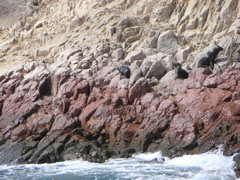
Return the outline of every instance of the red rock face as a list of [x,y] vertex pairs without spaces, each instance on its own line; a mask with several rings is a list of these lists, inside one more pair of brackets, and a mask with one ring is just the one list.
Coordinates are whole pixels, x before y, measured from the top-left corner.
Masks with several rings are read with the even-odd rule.
[[[221,75],[217,74],[213,75],[204,74],[199,70],[193,70],[189,78],[185,80],[176,80],[170,83],[163,89],[155,90],[149,85],[146,79],[142,78],[129,87],[125,86],[118,88],[109,84],[110,80],[103,83],[103,77],[98,77],[87,80],[70,78],[69,73],[62,74],[61,77],[44,73],[33,80],[26,80],[7,77],[1,79],[1,93],[0,106],[1,110],[0,123],[1,144],[20,141],[27,142],[35,142],[34,147],[23,150],[21,158],[23,162],[51,162],[77,157],[81,156],[89,160],[103,161],[100,157],[96,155],[94,148],[97,147],[111,151],[112,155],[106,155],[107,158],[113,156],[128,156],[136,151],[141,152],[161,150],[164,155],[172,156],[185,153],[199,153],[207,151],[222,144],[226,154],[230,155],[240,151],[240,70],[227,71]],[[69,147],[75,147],[74,154],[68,155]]]

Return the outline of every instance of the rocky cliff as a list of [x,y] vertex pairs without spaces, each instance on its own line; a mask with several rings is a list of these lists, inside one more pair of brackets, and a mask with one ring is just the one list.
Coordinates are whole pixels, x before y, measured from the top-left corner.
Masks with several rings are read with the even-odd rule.
[[[77,158],[81,157],[90,161],[101,162],[112,157],[127,157],[136,152],[156,151],[161,150],[163,154],[171,157],[189,153],[201,153],[222,146],[226,155],[232,155],[240,152],[240,77],[239,54],[240,14],[238,14],[240,3],[235,0],[219,0],[198,2],[194,0],[77,0],[34,0],[24,6],[24,12],[13,26],[5,26],[0,29],[0,132],[0,163],[36,163],[53,162]],[[220,45],[224,49],[219,55],[213,72],[207,68],[196,68],[196,64],[214,45]],[[189,78],[183,80],[174,78],[173,62],[179,62],[190,73]],[[131,68],[131,79],[121,78],[116,68],[123,64]],[[240,168],[239,156],[235,156],[237,174]]]

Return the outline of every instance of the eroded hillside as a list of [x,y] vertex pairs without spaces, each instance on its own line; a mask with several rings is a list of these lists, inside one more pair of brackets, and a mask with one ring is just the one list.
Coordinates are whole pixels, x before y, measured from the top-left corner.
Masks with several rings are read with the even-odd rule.
[[[143,51],[148,56],[154,55],[161,59],[169,61],[169,54],[174,54],[179,62],[191,65],[198,57],[199,53],[206,51],[216,43],[224,47],[223,55],[227,58],[231,55],[231,60],[235,60],[237,56],[236,50],[239,37],[236,33],[238,31],[239,21],[237,14],[240,5],[236,0],[224,1],[206,1],[200,2],[193,0],[186,1],[176,0],[167,1],[157,0],[104,1],[75,1],[65,0],[51,1],[42,1],[38,6],[32,4],[28,4],[28,9],[22,19],[12,27],[1,31],[1,62],[12,61],[22,61],[22,64],[33,62],[37,64],[43,60],[52,63],[58,61],[62,62],[66,60],[61,58],[62,52],[67,51],[82,50],[83,57],[88,56],[92,53],[96,56],[101,49],[106,50],[111,49],[104,54],[111,56],[108,61],[109,66],[115,62],[120,63],[124,63],[129,52],[138,49]],[[117,49],[121,48],[120,57],[115,57],[114,48]],[[119,59],[124,61],[115,60]]]

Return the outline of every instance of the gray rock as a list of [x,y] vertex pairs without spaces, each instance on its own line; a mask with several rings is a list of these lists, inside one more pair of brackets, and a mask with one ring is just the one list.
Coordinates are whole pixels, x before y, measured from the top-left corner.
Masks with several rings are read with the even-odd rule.
[[48,146],[39,156],[36,162],[39,163],[52,163],[57,161],[59,159],[55,156],[57,155],[55,151],[54,153],[54,148],[52,146]]
[[127,60],[131,63],[132,63],[136,60],[142,60],[146,58],[146,55],[142,52],[144,51],[138,50],[136,51],[134,51],[128,54],[127,58],[126,56],[126,60]]
[[97,55],[108,54],[109,53],[111,48],[109,44],[107,43],[101,43],[101,44],[97,46],[96,51],[95,55],[96,54]]
[[106,155],[105,151],[97,147],[97,145],[86,141],[83,141],[79,142],[73,143],[66,148],[66,146],[62,154],[63,161],[64,160],[69,160],[78,159],[81,157],[88,161],[93,162],[97,162],[99,163],[105,161],[105,160],[110,157],[106,157]]
[[150,39],[151,38],[155,36],[156,35],[156,31],[152,30],[151,30],[149,34]]
[[83,69],[89,69],[91,65],[89,62],[85,62],[83,63],[82,63],[80,67]]
[[157,48],[158,37],[157,39],[157,37],[153,37],[149,39],[148,49],[149,48]]
[[129,87],[133,86],[133,85],[137,80],[141,78],[141,71],[140,70],[136,70],[134,71],[133,71],[131,76],[129,80]]
[[131,25],[131,23],[128,17],[124,19],[119,22],[119,25],[122,29],[123,30]]
[[175,71],[173,70],[168,72],[161,78],[160,83],[163,87],[164,86],[169,84],[169,80],[170,82],[174,80],[175,80]]
[[179,50],[176,54],[176,58],[179,63],[181,64],[185,62],[186,62],[186,61],[188,57],[188,55],[191,51],[191,47],[187,47],[187,48]]
[[37,49],[37,55],[38,57],[43,56],[47,56],[50,52],[50,48],[44,47]]
[[24,149],[22,153],[24,154],[33,149],[37,146],[38,142],[34,141],[30,141],[29,143],[28,141],[24,147]]
[[172,62],[175,60],[173,56],[169,55],[171,56],[162,56],[162,63],[165,67],[167,71],[169,71],[173,69]]
[[92,70],[90,69],[85,69],[81,72],[83,79],[86,79],[90,78],[93,74]]
[[229,64],[228,57],[223,55],[222,55],[216,59],[216,62],[214,66],[213,73],[221,73],[226,70],[229,66]]
[[92,56],[88,56],[90,57],[83,58],[79,64],[82,69],[89,69],[91,67],[93,60],[94,62],[94,57]]
[[142,64],[140,68],[140,70],[143,76],[146,76],[148,71],[150,68],[152,64],[152,62],[148,60],[145,60]]
[[120,80],[120,74],[112,78],[110,83],[110,87],[112,87],[116,88]]
[[164,74],[166,70],[166,64],[163,60],[166,56],[166,54],[160,53],[153,55],[147,57],[142,63],[140,67],[140,70],[143,76],[147,77],[145,78],[150,78],[154,77],[158,79],[160,79]]
[[210,8],[206,7],[202,9],[199,16],[199,24],[202,28],[203,27],[207,19],[209,13],[209,9]]
[[157,21],[160,22],[164,21],[168,19],[169,19],[173,12],[176,6],[176,0],[168,0],[170,1],[166,1],[166,4],[158,8],[157,7],[157,12],[155,12],[157,15]]
[[112,26],[109,28],[108,27],[108,31],[111,37],[116,33],[116,27]]
[[0,164],[4,164],[17,163],[17,161],[20,157],[24,149],[25,143],[23,142],[19,142],[17,143],[6,143],[0,147]]
[[31,0],[31,4],[34,6],[38,6],[39,5],[39,1],[38,3],[39,0]]
[[138,61],[134,61],[130,66],[130,68],[132,71],[139,70],[140,66],[141,66],[142,62],[141,60],[136,60]]
[[34,70],[36,66],[35,63],[31,63],[26,65],[25,65],[23,70],[24,70],[25,73],[28,73]]
[[186,29],[190,30],[195,29],[198,27],[198,18],[194,18],[196,19],[191,19],[188,24],[186,28]]
[[79,26],[81,26],[83,24],[83,20],[79,17],[77,17],[73,18],[70,22],[69,25],[68,29],[69,27],[69,30],[72,30]]
[[157,48],[160,52],[168,54],[175,53],[177,52],[179,46],[177,40],[177,39],[173,31],[167,31],[163,33],[159,36],[157,44]]
[[124,52],[122,48],[119,48],[117,49],[112,52],[112,57],[118,60],[119,60],[123,59]]
[[138,26],[134,27],[130,27],[125,29],[123,33],[122,40],[123,41],[124,41],[130,37],[135,36],[139,33],[140,29],[140,27]]
[[109,59],[105,58],[101,61],[101,63],[102,67],[106,67],[108,65]]
[[120,81],[118,81],[117,88],[118,89],[127,89],[129,83],[129,79],[123,78],[125,79],[120,79]]
[[69,60],[71,57],[71,56],[75,56],[74,55],[82,52],[82,50],[80,49],[73,49],[69,48],[71,49],[67,49],[62,52],[58,55],[57,61],[62,62]]
[[230,0],[226,1],[226,2],[222,8],[220,14],[221,19],[226,19],[227,21],[228,17],[230,17],[231,11],[235,9],[237,7],[238,3],[238,1],[234,0]]
[[14,43],[15,45],[16,40],[17,39],[13,38],[9,40],[4,42],[1,44],[0,45],[0,52],[4,53],[8,51],[12,46]]
[[150,79],[148,79],[148,82],[150,86],[154,86],[158,84],[159,82],[157,78],[153,77]]
[[164,66],[161,61],[155,61],[157,62],[152,62],[154,63],[150,66],[149,70],[146,75],[146,78],[150,78],[154,77],[159,80],[160,79],[161,79],[166,72],[166,70]]

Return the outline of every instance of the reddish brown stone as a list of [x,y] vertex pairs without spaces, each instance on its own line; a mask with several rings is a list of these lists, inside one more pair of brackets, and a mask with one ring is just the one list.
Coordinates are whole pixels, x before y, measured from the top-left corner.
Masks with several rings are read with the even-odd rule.
[[62,114],[57,115],[54,119],[54,121],[51,128],[51,131],[62,130],[64,129],[65,125],[66,124],[68,120],[67,117],[66,117]]
[[144,106],[151,104],[154,98],[154,94],[152,93],[148,93],[144,95],[141,99],[141,104]]
[[85,95],[80,95],[80,96],[69,108],[69,114],[71,117],[75,117],[79,116],[84,107],[87,105],[87,101],[88,97]]
[[139,124],[129,124],[128,126],[123,133],[123,136],[124,140],[125,140],[129,142],[131,141],[135,133],[136,133],[138,128],[139,128]]
[[[188,153],[199,153],[207,151],[220,144],[225,144],[225,153],[232,154],[239,149],[240,139],[239,135],[240,123],[240,87],[239,83],[240,77],[240,70],[230,70],[220,74],[205,75],[201,69],[193,69],[188,79],[182,80],[171,80],[166,86],[151,89],[144,77],[141,78],[130,87],[126,86],[128,80],[119,81],[116,86],[103,81],[104,77],[94,74],[91,78],[84,80],[79,76],[71,78],[68,70],[61,69],[51,76],[51,94],[42,96],[39,90],[39,84],[51,74],[42,73],[33,80],[16,80],[4,77],[0,83],[0,106],[0,143],[5,143],[9,138],[15,141],[22,140],[46,141],[45,145],[37,147],[39,155],[54,142],[52,135],[56,131],[58,135],[68,133],[70,137],[74,137],[63,145],[55,144],[57,148],[74,146],[80,141],[86,143],[96,143],[96,146],[105,147],[124,156],[137,151],[142,152],[160,150],[166,155],[170,156]],[[6,92],[13,81],[15,85],[12,91]],[[124,82],[124,88],[120,83]],[[110,76],[114,78],[115,74]]]
[[118,133],[118,132],[123,124],[123,121],[122,120],[119,116],[115,115],[117,116],[113,116],[108,126],[107,130],[109,133],[112,140],[114,140]]
[[133,103],[136,98],[140,98],[141,97],[151,90],[150,86],[144,78],[141,78],[130,88],[128,96],[130,101],[131,102]]
[[21,124],[19,126],[13,129],[11,135],[11,139],[15,140],[19,140],[20,136],[22,138],[26,138],[29,134],[28,135],[29,131],[26,126],[27,125]]
[[77,83],[76,80],[72,80],[68,82],[66,87],[65,87],[63,95],[67,96],[65,97],[67,98],[71,98],[69,97],[73,96],[75,88]]
[[98,107],[99,107],[100,103],[98,102],[94,102],[85,107],[80,116],[81,122],[84,124],[88,121],[95,112]]
[[234,102],[229,102],[225,103],[224,108],[223,106],[222,112],[225,116],[229,117],[234,116],[240,116],[240,101],[236,101]]
[[90,93],[90,86],[88,82],[89,81],[84,80],[82,81],[76,85],[76,86],[74,90],[74,96],[78,96],[78,94],[84,94],[89,95]]

